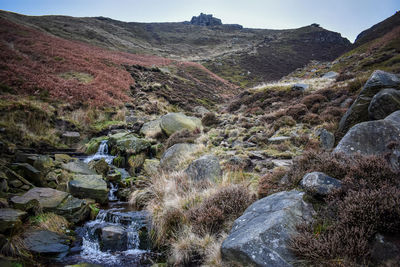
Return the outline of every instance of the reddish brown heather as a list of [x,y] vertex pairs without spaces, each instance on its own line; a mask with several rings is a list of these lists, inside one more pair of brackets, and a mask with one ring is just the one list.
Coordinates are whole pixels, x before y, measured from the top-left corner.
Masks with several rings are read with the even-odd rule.
[[[230,84],[196,63],[177,63],[169,59],[148,55],[141,55],[112,51],[79,42],[62,39],[25,26],[19,25],[0,17],[0,83],[12,87],[19,95],[35,95],[48,94],[51,98],[76,103],[84,103],[96,106],[120,104],[129,100],[129,89],[135,82],[131,76],[122,65],[163,66],[174,63],[180,68],[185,69],[189,67],[195,69],[197,73],[211,77],[218,84]],[[81,82],[76,79],[66,79],[60,76],[68,72],[89,74],[94,79],[86,83]]]

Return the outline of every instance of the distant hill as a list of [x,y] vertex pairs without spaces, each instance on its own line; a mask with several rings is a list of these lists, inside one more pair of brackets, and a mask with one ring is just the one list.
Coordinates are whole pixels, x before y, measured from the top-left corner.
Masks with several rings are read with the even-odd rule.
[[350,42],[337,33],[326,30],[315,24],[297,29],[283,30],[253,29],[243,28],[239,25],[219,24],[218,19],[212,18],[212,26],[200,26],[195,24],[208,24],[205,15],[199,19],[194,19],[193,24],[187,22],[167,23],[147,23],[123,22],[103,17],[85,18],[78,18],[63,16],[27,16],[1,11],[0,16],[21,24],[27,25],[66,39],[79,41],[114,50],[133,53],[150,54],[180,60],[202,62],[206,67],[222,77],[243,86],[252,85],[265,81],[278,79],[313,60],[333,60],[351,47]]
[[381,37],[393,30],[394,27],[400,26],[400,11],[397,11],[394,15],[377,24],[366,30],[365,30],[358,35],[355,41],[354,46],[357,47],[368,42]]

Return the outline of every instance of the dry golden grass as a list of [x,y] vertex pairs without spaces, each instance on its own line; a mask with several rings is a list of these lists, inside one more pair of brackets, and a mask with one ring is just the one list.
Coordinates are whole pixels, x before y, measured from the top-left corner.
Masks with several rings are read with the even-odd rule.
[[32,224],[34,229],[44,230],[48,230],[54,232],[60,233],[61,234],[65,234],[65,233],[68,228],[70,224],[64,217],[57,215],[53,213],[45,213],[30,218],[31,224]]

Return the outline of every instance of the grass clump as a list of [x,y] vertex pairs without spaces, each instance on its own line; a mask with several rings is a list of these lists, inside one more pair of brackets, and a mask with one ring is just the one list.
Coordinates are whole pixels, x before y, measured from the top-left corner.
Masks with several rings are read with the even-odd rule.
[[53,213],[44,213],[36,216],[30,217],[30,222],[35,229],[46,230],[59,233],[61,234],[65,234],[65,232],[70,224],[64,217],[57,215]]
[[164,150],[166,150],[170,147],[176,144],[181,143],[194,143],[195,140],[200,136],[200,132],[198,130],[190,131],[187,129],[185,129],[174,133],[169,137],[165,143],[164,148]]

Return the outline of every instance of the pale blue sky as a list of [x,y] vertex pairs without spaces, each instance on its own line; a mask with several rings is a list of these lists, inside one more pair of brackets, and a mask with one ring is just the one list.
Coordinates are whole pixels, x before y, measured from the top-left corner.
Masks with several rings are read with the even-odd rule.
[[334,0],[330,1],[320,0],[197,0],[72,0],[65,1],[57,0],[0,0],[0,9],[28,15],[67,15],[81,17],[104,16],[123,21],[138,22],[174,22],[190,20],[193,15],[197,15],[201,12],[211,14],[221,19],[223,23],[237,23],[250,28],[284,29],[301,27],[313,23],[319,23],[324,28],[339,32],[353,42],[357,34],[384,19],[394,14],[396,10],[400,10],[400,0]]

